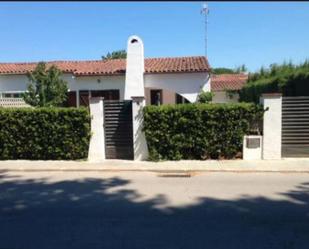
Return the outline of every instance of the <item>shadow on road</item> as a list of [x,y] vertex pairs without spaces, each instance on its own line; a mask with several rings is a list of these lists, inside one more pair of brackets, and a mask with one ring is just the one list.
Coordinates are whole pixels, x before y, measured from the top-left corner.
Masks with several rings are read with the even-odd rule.
[[304,183],[289,192],[281,194],[289,198],[285,200],[273,200],[262,198],[245,197],[234,200],[223,200],[207,198],[200,199],[198,204],[165,210],[156,208],[157,204],[163,204],[167,202],[166,196],[160,195],[150,200],[144,201],[138,201],[140,194],[135,190],[127,190],[109,191],[113,188],[128,185],[130,181],[117,177],[105,179],[94,178],[57,182],[48,182],[47,179],[24,180],[7,175],[6,172],[1,172],[0,185],[0,248],[12,249],[79,248],[141,248],[145,249],[154,248],[178,249],[203,248],[271,248],[290,249],[309,248],[309,183]]

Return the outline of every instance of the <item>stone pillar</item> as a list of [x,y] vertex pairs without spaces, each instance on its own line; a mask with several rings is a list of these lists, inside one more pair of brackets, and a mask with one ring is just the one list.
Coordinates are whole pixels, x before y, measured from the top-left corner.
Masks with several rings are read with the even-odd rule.
[[93,97],[95,98],[90,98],[90,113],[92,118],[91,119],[91,137],[88,155],[88,160],[91,161],[101,161],[105,159],[105,149],[104,124],[103,101],[103,97]]
[[145,98],[143,97],[132,97],[132,109],[133,131],[133,142],[134,156],[134,160],[140,161],[142,160],[146,160],[148,157],[148,149],[144,132],[142,131],[143,127],[143,108],[145,105]]
[[278,93],[271,94],[263,94],[261,98],[261,102],[264,106],[264,109],[269,108],[264,114],[263,127],[263,150],[262,154],[264,159],[281,159],[281,147],[282,117],[282,95]]

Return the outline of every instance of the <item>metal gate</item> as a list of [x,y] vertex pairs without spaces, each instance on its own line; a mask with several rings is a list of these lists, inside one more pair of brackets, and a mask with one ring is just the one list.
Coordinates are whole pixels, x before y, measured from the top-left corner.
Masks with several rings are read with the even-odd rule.
[[295,97],[283,97],[282,100],[282,157],[309,157],[309,96],[299,96]]
[[133,135],[132,112],[132,101],[104,101],[104,110],[105,144],[105,149],[106,159],[134,159],[133,148]]

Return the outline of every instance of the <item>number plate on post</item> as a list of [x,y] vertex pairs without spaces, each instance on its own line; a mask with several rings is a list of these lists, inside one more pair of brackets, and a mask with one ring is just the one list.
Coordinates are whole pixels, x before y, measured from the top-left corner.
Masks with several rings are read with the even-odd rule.
[[260,146],[260,138],[247,138],[246,145],[247,148],[259,148]]

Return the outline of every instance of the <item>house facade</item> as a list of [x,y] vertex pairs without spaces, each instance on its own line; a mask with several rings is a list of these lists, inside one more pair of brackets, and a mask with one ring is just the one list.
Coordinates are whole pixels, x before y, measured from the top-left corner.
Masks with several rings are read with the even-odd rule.
[[[210,91],[210,67],[207,59],[203,56],[182,57],[150,58],[144,59],[144,49],[142,40],[138,36],[133,36],[128,39],[127,52],[127,59],[96,60],[90,61],[55,61],[47,62],[47,66],[56,65],[63,73],[62,77],[68,84],[68,106],[88,106],[90,97],[103,97],[107,100],[130,100],[132,96],[144,96],[147,104],[170,104],[192,102],[196,101],[199,93],[202,91]],[[20,98],[22,92],[26,92],[28,83],[27,73],[32,72],[38,63],[0,63],[0,98]]]
[[248,79],[248,75],[243,73],[238,73],[240,74],[229,74],[211,75],[211,91],[214,95],[213,98],[213,102],[216,103],[235,103],[239,101],[239,96],[237,92],[239,90],[244,86]]

